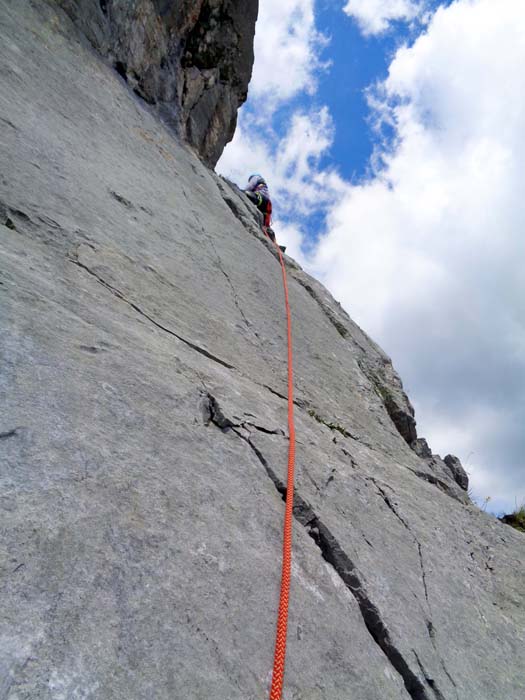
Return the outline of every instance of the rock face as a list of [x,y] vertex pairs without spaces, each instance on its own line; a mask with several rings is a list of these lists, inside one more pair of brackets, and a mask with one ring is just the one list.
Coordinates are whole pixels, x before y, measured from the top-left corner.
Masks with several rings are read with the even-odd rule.
[[[142,100],[77,34],[63,10],[35,0],[0,0],[0,116],[3,171],[0,189],[0,296],[3,412],[0,419],[1,507],[0,698],[7,700],[172,700],[176,699],[258,700],[268,695],[278,594],[286,453],[286,338],[279,264],[258,226],[257,213],[230,184],[217,177],[159,121],[157,110]],[[354,323],[319,283],[287,258],[295,344],[297,459],[293,574],[285,700],[520,700],[524,697],[525,537],[473,506],[445,462],[416,454],[413,412],[388,358]]]
[[253,40],[259,0],[47,0],[52,5],[60,5],[97,51],[107,58],[140,97],[157,107],[168,123],[174,126],[197,151],[208,165],[214,166],[227,142],[233,137],[239,106],[245,101],[253,63]]
[[450,454],[444,457],[444,462],[450,470],[455,480],[463,490],[467,491],[469,484],[468,476],[461,463],[459,459],[455,456]]

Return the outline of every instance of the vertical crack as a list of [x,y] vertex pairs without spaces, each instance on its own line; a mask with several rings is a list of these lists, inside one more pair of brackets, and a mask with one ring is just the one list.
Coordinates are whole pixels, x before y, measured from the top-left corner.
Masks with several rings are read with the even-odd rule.
[[[427,582],[427,577],[422,548],[421,544],[405,519],[399,513],[389,497],[383,489],[373,477],[371,479],[385,503],[408,531],[413,539],[417,547],[424,593],[428,609],[429,618],[426,622],[427,631],[434,650],[439,659],[440,664],[445,674],[454,688],[457,696],[457,686],[446,666],[436,641],[436,634],[432,618],[432,611]],[[438,700],[443,697],[433,680],[434,685],[431,686]],[[421,669],[422,665],[416,652],[414,651]]]
[[416,651],[412,650],[413,652],[419,667],[428,686],[432,691],[436,700],[446,700],[445,698],[439,689],[434,679],[430,677],[423,665]]
[[[372,476],[370,479],[374,484],[379,494],[387,506],[410,534],[417,547],[420,566],[421,571],[421,575],[425,598],[427,605],[430,618],[432,617],[432,612],[430,603],[423,556],[421,544],[406,520],[402,517],[386,492]],[[427,623],[427,628],[430,638],[434,639],[435,635],[432,621],[430,619]]]
[[[429,612],[431,613],[431,608],[430,604],[427,584],[426,579],[426,571],[424,566],[424,562],[423,558],[422,549],[420,542],[415,538],[417,544],[421,570],[422,578],[425,596],[426,601],[429,608]],[[429,631],[429,635],[432,639],[434,637],[433,630],[433,626],[430,620],[428,624]]]
[[369,633],[401,677],[408,693],[413,700],[428,700],[429,696],[419,678],[411,669],[402,654],[396,647],[376,605],[372,602],[363,586],[356,568],[330,531],[319,519],[308,505],[297,496],[298,505],[294,505],[294,514],[301,524],[306,527],[308,533],[319,547],[323,557],[335,570],[357,602],[364,623]]
[[[210,242],[216,256],[219,269],[227,281],[232,293],[232,295],[235,305],[239,312],[245,324],[251,331],[252,325],[246,316],[240,304],[239,299],[234,286],[228,274],[223,267],[222,260],[217,250],[212,236],[209,236]],[[253,331],[254,335],[259,339],[257,332]],[[206,231],[203,227],[203,231],[206,235]]]
[[[401,652],[395,645],[377,607],[370,599],[363,585],[356,567],[325,524],[321,521],[309,504],[295,491],[293,509],[293,516],[305,528],[307,533],[319,548],[322,556],[334,569],[356,601],[367,631],[400,676],[412,700],[433,700],[425,686],[411,668]],[[235,424],[225,416],[214,397],[208,394],[209,406],[209,421],[224,431],[231,430],[249,445],[283,499],[286,500],[286,487],[271,467],[262,453],[253,442],[248,434],[239,430],[244,426]],[[439,696],[434,692],[434,700],[445,700]]]
[[384,490],[379,484],[376,479],[370,476],[370,479],[374,484],[379,493],[388,507],[410,533],[413,538],[416,539],[407,522],[399,513],[392,502],[389,497]]
[[454,689],[457,700],[459,700],[459,697],[457,689],[457,685],[448,670],[443,659],[441,659],[441,665],[444,672],[452,685]]

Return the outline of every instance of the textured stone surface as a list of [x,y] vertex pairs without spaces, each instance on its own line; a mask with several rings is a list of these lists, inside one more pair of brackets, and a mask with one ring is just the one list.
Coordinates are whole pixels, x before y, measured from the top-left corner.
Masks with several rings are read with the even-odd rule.
[[418,438],[411,443],[411,447],[418,456],[424,459],[428,459],[432,458],[432,452],[425,438]]
[[157,107],[161,115],[194,146],[207,164],[214,166],[227,142],[233,137],[239,106],[245,101],[253,63],[253,40],[259,0],[47,0],[51,6],[60,6],[97,51],[107,58],[140,97]]
[[[62,13],[38,2],[0,0],[0,149],[4,167],[0,184],[0,305],[3,409],[0,421],[0,699],[13,700],[211,698],[253,700],[268,697],[281,551],[282,494],[287,454],[285,332],[280,271],[274,252],[258,230],[257,214],[234,187],[214,175],[159,122],[157,112],[134,94],[100,58],[75,38]],[[521,700],[525,694],[524,537],[471,505],[447,465],[435,456],[423,460],[409,446],[407,427],[413,412],[388,358],[351,320],[322,287],[287,258],[296,355],[297,491],[291,612],[285,700]],[[394,422],[399,408],[407,420]]]
[[455,456],[450,454],[445,456],[443,461],[447,465],[451,472],[454,478],[461,488],[466,491],[468,490],[469,482],[468,476],[462,465],[460,460]]

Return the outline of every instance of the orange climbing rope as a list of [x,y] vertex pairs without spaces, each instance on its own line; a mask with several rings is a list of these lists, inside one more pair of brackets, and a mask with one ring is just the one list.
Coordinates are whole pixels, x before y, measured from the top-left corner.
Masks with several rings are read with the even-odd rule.
[[[295,444],[294,410],[293,397],[293,355],[291,317],[286,270],[282,253],[275,239],[274,244],[278,253],[281,266],[287,319],[288,375],[288,418],[289,440],[287,485],[283,540],[282,567],[280,597],[278,613],[270,700],[281,700],[285,665],[289,599],[291,572],[292,533],[294,488]],[[268,239],[271,240],[265,225],[263,230]]]

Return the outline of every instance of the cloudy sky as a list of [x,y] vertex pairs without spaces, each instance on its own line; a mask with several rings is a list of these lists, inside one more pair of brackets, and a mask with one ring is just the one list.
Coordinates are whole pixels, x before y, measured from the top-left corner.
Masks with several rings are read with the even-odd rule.
[[251,172],[262,172],[269,182],[274,203],[276,233],[299,262],[326,285],[354,318],[392,357],[416,410],[419,434],[427,438],[434,452],[457,454],[470,474],[474,496],[480,504],[490,496],[489,511],[509,511],[525,501],[525,77],[525,1],[517,0],[260,0],[254,72],[247,104],[242,108],[235,137],[216,168],[242,185]]

